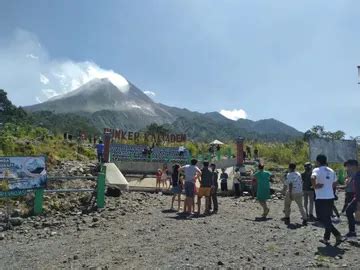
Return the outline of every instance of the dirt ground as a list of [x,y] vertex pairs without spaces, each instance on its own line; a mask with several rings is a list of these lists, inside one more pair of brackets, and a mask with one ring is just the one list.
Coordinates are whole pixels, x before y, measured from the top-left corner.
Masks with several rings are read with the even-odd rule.
[[[216,215],[187,218],[169,210],[171,197],[157,194],[131,192],[124,194],[119,198],[107,198],[107,210],[86,215],[76,212],[65,214],[59,213],[54,216],[28,218],[23,220],[22,224],[13,230],[0,233],[0,253],[1,269],[188,269],[193,268],[250,269],[289,268],[294,269],[305,268],[328,267],[351,269],[359,269],[360,258],[359,253],[359,245],[355,243],[343,243],[340,247],[325,246],[319,242],[323,235],[323,229],[312,224],[306,227],[300,226],[301,220],[295,205],[293,205],[292,224],[288,229],[282,222],[283,200],[275,199],[270,201],[271,212],[266,222],[255,219],[261,213],[259,205],[250,198],[219,197],[219,211]],[[346,218],[342,217],[342,222],[336,226],[345,234],[347,230]],[[340,199],[337,203],[340,210],[344,194],[340,194]]]

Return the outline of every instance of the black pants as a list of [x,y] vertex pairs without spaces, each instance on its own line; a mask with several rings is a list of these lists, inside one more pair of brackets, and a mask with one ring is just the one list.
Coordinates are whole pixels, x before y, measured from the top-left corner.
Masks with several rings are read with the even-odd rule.
[[356,222],[354,215],[357,210],[357,202],[355,201],[351,201],[348,206],[346,211],[346,215],[348,220],[349,232],[355,232],[355,228]]
[[214,209],[212,210],[217,211],[218,211],[218,206],[217,193],[218,187],[215,187],[215,189],[211,191],[211,195],[209,207],[210,211],[212,208],[212,204],[214,205]]
[[345,194],[345,198],[344,205],[342,211],[343,212],[345,212],[349,204],[353,199],[354,197],[354,193],[352,192],[346,192]]
[[234,183],[235,195],[235,196],[239,197],[241,195],[240,188],[240,184],[238,183]]
[[332,199],[317,199],[315,202],[316,211],[317,217],[322,224],[323,224],[325,228],[324,239],[326,240],[330,240],[331,233],[336,237],[337,237],[341,236],[340,232],[334,227],[331,220],[332,212],[333,212],[334,200]]
[[227,182],[221,182],[221,191],[227,191],[228,190],[227,186]]

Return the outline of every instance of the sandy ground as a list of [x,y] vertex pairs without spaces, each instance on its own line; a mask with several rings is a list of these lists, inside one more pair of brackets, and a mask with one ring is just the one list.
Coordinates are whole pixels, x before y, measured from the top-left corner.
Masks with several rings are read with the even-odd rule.
[[[247,269],[254,268],[287,268],[342,267],[346,269],[359,269],[360,258],[359,253],[359,245],[344,243],[340,247],[325,246],[318,241],[323,236],[323,229],[312,225],[300,227],[301,220],[297,209],[293,205],[292,224],[288,229],[281,221],[283,206],[283,200],[271,200],[270,205],[271,211],[267,221],[259,221],[256,217],[260,215],[260,208],[257,203],[248,198],[237,198],[225,197],[219,198],[220,206],[218,214],[205,217],[185,218],[177,213],[169,211],[171,196],[136,192],[123,194],[120,198],[107,198],[107,210],[86,215],[76,212],[65,214],[59,213],[55,216],[30,218],[26,219],[23,224],[12,231],[1,233],[0,249],[1,269],[166,269],[213,268],[234,269],[243,267]],[[343,217],[343,222],[337,225],[343,234],[347,232],[346,221]],[[338,208],[340,208],[342,201],[338,201]],[[342,193],[340,199],[344,198]]]

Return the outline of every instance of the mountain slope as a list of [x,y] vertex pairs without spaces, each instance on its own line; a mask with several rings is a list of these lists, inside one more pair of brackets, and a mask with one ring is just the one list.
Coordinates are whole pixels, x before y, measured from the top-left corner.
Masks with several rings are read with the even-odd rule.
[[269,119],[257,121],[242,119],[235,121],[228,119],[217,112],[201,113],[179,108],[167,106],[153,101],[133,84],[129,83],[129,91],[124,91],[119,89],[107,79],[95,79],[82,86],[76,90],[43,103],[27,107],[26,109],[31,112],[49,111],[55,114],[67,115],[75,114],[83,118],[79,119],[73,116],[74,122],[84,122],[80,119],[87,119],[89,125],[95,126],[100,133],[104,127],[118,128],[129,130],[140,130],[152,123],[163,124],[168,124],[173,131],[187,134],[189,138],[196,140],[210,140],[214,138],[225,140],[229,140],[239,136],[251,139],[278,141],[282,141],[297,138],[303,136],[300,132],[275,119]]

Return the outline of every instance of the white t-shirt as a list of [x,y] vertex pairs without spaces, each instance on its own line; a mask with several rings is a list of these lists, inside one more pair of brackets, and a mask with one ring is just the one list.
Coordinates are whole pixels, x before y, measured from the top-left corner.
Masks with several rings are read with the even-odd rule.
[[291,182],[292,185],[292,192],[293,194],[302,193],[303,191],[303,187],[301,174],[298,172],[291,172],[286,175],[286,180],[285,184],[287,185],[289,191],[289,186]]
[[201,171],[200,170],[197,166],[190,165],[186,165],[185,167],[184,165],[185,181],[194,182],[195,182],[195,179],[194,179],[197,172]]
[[333,188],[333,183],[336,182],[336,175],[334,171],[330,168],[326,166],[322,166],[318,168],[313,169],[312,176],[316,177],[316,183],[323,184],[323,188],[315,189],[316,199],[333,199],[335,198]]

